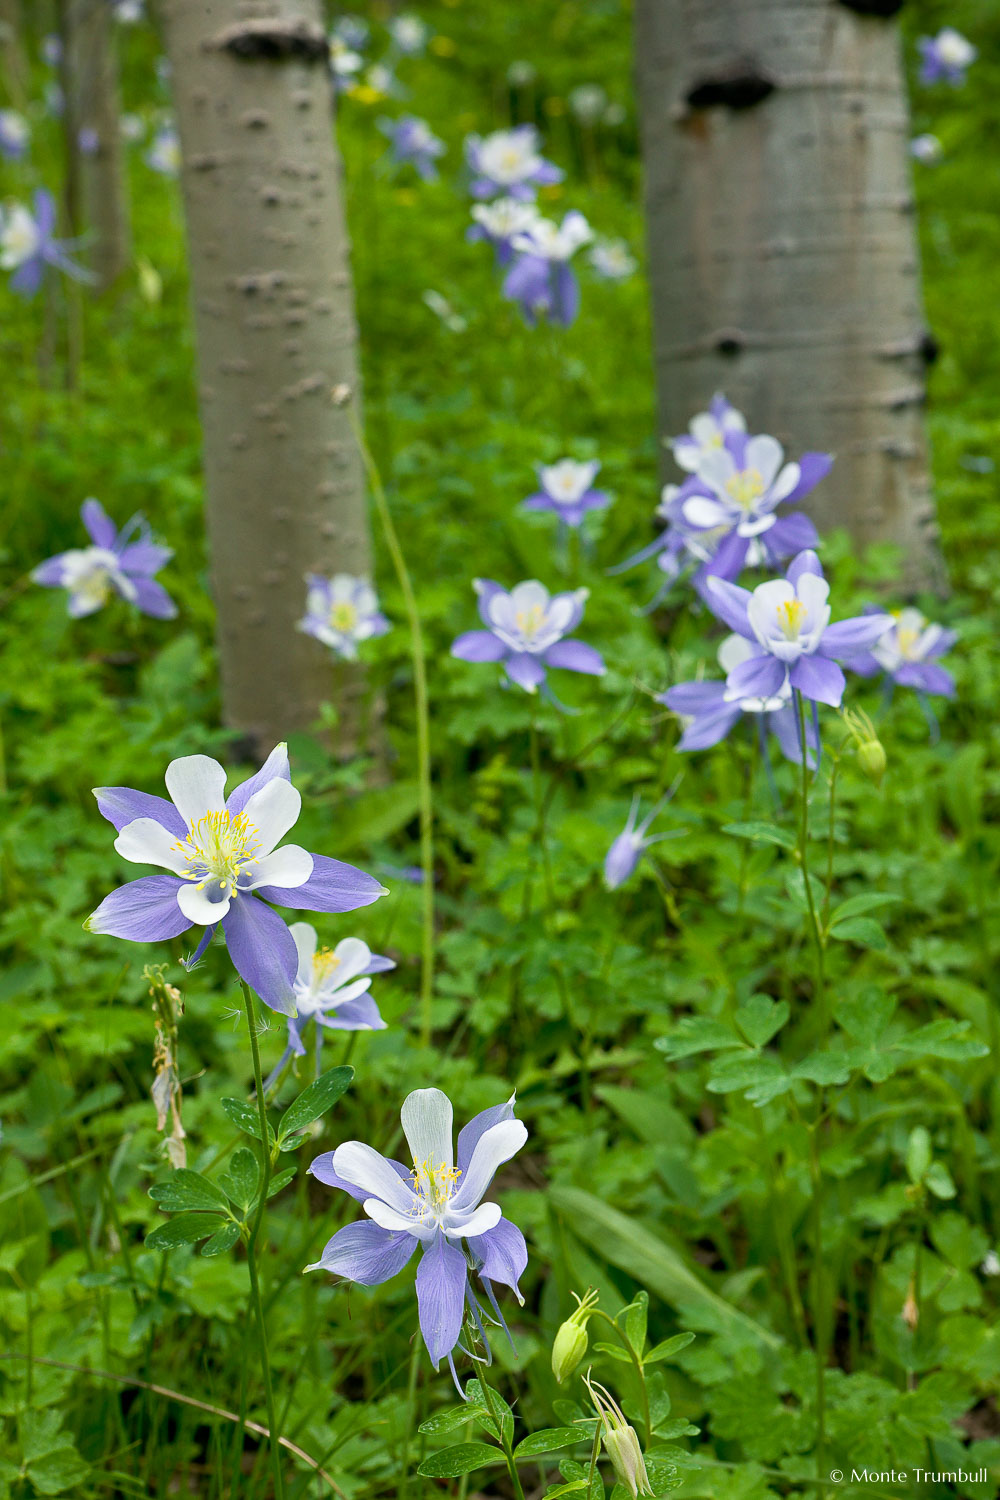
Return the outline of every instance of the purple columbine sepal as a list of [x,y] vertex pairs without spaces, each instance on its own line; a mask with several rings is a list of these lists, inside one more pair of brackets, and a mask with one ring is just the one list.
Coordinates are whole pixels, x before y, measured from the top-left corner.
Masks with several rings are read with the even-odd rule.
[[57,240],[54,235],[56,220],[55,200],[45,188],[39,188],[34,195],[34,213],[18,203],[0,210],[0,269],[11,271],[10,288],[25,297],[32,297],[38,290],[48,267],[52,267],[79,281],[92,281],[92,274],[74,262],[66,252],[74,242]]
[[447,151],[444,142],[434,135],[426,121],[411,115],[403,115],[396,121],[383,116],[378,122],[379,129],[390,140],[389,161],[396,166],[411,165],[423,181],[435,181],[438,175],[436,160]]
[[199,957],[220,924],[236,971],[269,1007],[292,1017],[297,1013],[294,985],[299,959],[292,934],[268,902],[298,910],[346,912],[368,905],[387,892],[377,880],[352,866],[291,844],[277,847],[298,819],[302,797],[291,784],[286,746],[278,745],[258,772],[225,796],[226,772],[216,760],[198,754],[171,761],[164,776],[171,801],[122,786],[94,789],[100,812],[118,831],[114,849],[128,862],[165,868],[169,874],[142,877],[111,892],[84,924],[92,932],[144,943],[174,938],[197,924],[206,930],[191,963]]
[[579,285],[571,264],[572,255],[592,238],[592,232],[584,216],[575,210],[564,215],[561,225],[539,216],[529,228],[513,236],[511,244],[518,257],[507,272],[502,288],[504,297],[517,303],[527,324],[533,328],[542,317],[559,326],[570,326],[579,312]]
[[705,597],[715,615],[753,645],[754,651],[728,673],[726,687],[733,698],[754,697],[773,698],[787,685],[808,699],[839,708],[846,682],[836,659],[849,659],[874,644],[892,622],[890,615],[868,615],[830,624],[829,588],[816,553],[806,550],[793,559],[784,578],[763,583],[751,592],[719,577],[708,578]]
[[167,620],[177,615],[176,605],[154,575],[173,555],[172,550],[152,542],[150,528],[140,516],[133,517],[120,531],[96,499],[90,498],[83,503],[80,517],[94,545],[55,555],[36,567],[31,574],[32,580],[44,586],[65,588],[69,596],[68,613],[76,619],[100,610],[113,592],[144,614]]
[[610,891],[616,889],[630,878],[645,850],[658,842],[675,836],[668,832],[647,837],[647,830],[673,795],[676,788],[676,782],[653,807],[644,819],[637,825],[640,804],[638,794],[634,796],[624,830],[616,837],[609,848],[605,859],[604,872],[605,884]]
[[509,592],[495,581],[474,579],[481,618],[488,629],[467,632],[455,639],[450,654],[463,661],[503,663],[508,679],[532,694],[546,682],[546,668],[553,667],[593,675],[603,675],[605,667],[599,652],[582,642],[563,638],[580,623],[588,590],[584,589],[552,595],[537,579],[522,582]]
[[502,1215],[499,1205],[482,1201],[497,1169],[525,1144],[528,1130],[514,1115],[514,1100],[479,1113],[458,1135],[457,1154],[453,1145],[453,1107],[442,1091],[434,1088],[413,1091],[403,1103],[400,1115],[413,1167],[385,1157],[364,1142],[350,1141],[314,1159],[308,1171],[323,1183],[344,1191],[362,1203],[367,1218],[338,1231],[327,1244],[319,1261],[308,1266],[369,1286],[383,1283],[404,1268],[419,1243],[422,1253],[416,1280],[420,1329],[435,1369],[444,1357],[452,1365],[467,1303],[482,1332],[483,1328],[469,1273],[478,1276],[495,1311],[494,1281],[509,1286],[522,1302],[518,1281],[528,1261],[523,1234]]

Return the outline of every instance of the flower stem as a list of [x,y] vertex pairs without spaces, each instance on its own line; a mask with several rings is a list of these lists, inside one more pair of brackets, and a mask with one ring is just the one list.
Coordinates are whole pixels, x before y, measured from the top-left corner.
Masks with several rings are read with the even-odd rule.
[[422,629],[414,590],[377,466],[365,439],[354,404],[348,406],[349,415],[403,600],[409,629],[413,676],[417,737],[417,768],[419,792],[419,815],[422,880],[422,957],[420,999],[421,1044],[430,1045],[435,946],[433,863],[433,800],[432,791],[429,706]]
[[270,1451],[276,1500],[284,1500],[284,1486],[279,1445],[280,1437],[277,1424],[265,1323],[258,1275],[257,1258],[259,1239],[263,1223],[272,1167],[267,1115],[255,1021],[253,996],[248,985],[240,980],[250,1040],[261,1138],[261,1164],[262,1172],[257,1209],[247,1239],[247,1256],[250,1284],[250,1301],[256,1326],[266,1405]]
[[493,1394],[482,1373],[478,1378],[485,1402],[502,1446],[515,1495],[517,1500],[525,1500],[524,1491],[520,1480],[511,1442],[503,1427],[502,1420],[493,1401]]
[[799,725],[799,742],[802,754],[802,772],[800,788],[800,810],[798,851],[816,959],[816,997],[819,1014],[821,1037],[825,1038],[828,1027],[827,1004],[823,937],[816,908],[810,875],[808,857],[808,817],[809,773],[804,701],[797,689],[795,694]]

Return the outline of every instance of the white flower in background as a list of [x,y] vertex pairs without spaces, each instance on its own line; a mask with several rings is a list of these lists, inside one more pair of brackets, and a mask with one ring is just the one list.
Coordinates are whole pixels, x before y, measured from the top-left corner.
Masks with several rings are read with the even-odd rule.
[[607,93],[601,85],[595,83],[581,84],[569,92],[568,99],[571,111],[580,123],[589,126],[595,125],[601,120],[608,103]]
[[410,56],[421,54],[425,47],[429,36],[429,29],[425,23],[413,14],[403,14],[390,21],[389,30],[392,41],[400,52]]
[[602,241],[595,244],[591,250],[588,258],[593,269],[603,278],[610,281],[623,280],[632,276],[637,269],[638,263],[624,240]]
[[913,138],[910,143],[910,153],[914,159],[929,165],[936,164],[941,158],[943,154],[942,144],[938,137],[930,133],[924,133]]

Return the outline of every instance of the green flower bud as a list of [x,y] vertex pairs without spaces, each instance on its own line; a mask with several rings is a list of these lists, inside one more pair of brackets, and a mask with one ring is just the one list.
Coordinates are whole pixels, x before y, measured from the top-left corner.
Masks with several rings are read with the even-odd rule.
[[557,1381],[560,1385],[574,1372],[585,1356],[588,1346],[587,1321],[598,1299],[598,1293],[589,1288],[582,1300],[573,1293],[578,1305],[574,1312],[559,1327],[552,1347],[552,1370]]
[[650,1483],[637,1435],[618,1405],[604,1386],[590,1382],[589,1371],[584,1380],[601,1422],[601,1436],[605,1452],[610,1460],[617,1480],[627,1487],[634,1500],[641,1496],[652,1496],[654,1492]]
[[844,710],[842,714],[843,722],[848,732],[848,740],[856,752],[859,766],[863,773],[876,787],[880,787],[887,765],[887,757],[870,717],[861,710]]

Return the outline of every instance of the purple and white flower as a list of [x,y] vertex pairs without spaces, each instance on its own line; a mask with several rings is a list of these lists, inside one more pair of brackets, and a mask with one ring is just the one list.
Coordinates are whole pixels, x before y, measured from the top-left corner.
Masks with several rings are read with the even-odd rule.
[[546,668],[559,668],[591,675],[603,675],[605,668],[599,652],[582,642],[563,638],[579,624],[589,591],[585,588],[553,595],[537,580],[524,581],[509,591],[491,580],[475,579],[474,585],[478,598],[480,615],[487,629],[465,632],[452,643],[451,655],[467,662],[502,662],[508,679],[532,694],[546,682]]
[[570,262],[575,252],[592,239],[592,231],[585,217],[577,211],[569,211],[560,224],[539,216],[528,228],[513,236],[512,247],[519,257],[507,272],[502,289],[505,297],[518,303],[525,321],[533,327],[542,315],[555,324],[568,327],[576,318],[579,308],[579,286]]
[[778,561],[818,545],[819,539],[812,521],[803,514],[778,517],[777,507],[798,502],[831,470],[833,460],[829,454],[806,453],[799,462],[785,463],[782,445],[770,435],[748,436],[732,431],[721,445],[703,450],[692,478],[666,499],[661,512],[680,529],[692,554],[704,560],[703,576],[737,577],[745,566]]
[[955,685],[951,675],[936,659],[947,653],[957,641],[957,632],[931,622],[916,608],[908,607],[891,616],[891,624],[867,652],[845,659],[845,665],[860,675],[871,678],[883,672],[888,682],[933,695],[954,697]]
[[167,620],[177,615],[176,605],[154,575],[173,555],[172,550],[152,542],[150,528],[140,516],[133,517],[120,531],[96,499],[90,498],[81,507],[81,517],[93,545],[55,555],[36,567],[31,574],[33,581],[44,586],[64,588],[69,593],[68,612],[73,619],[87,616],[102,608],[113,592],[144,614]]
[[746,697],[775,698],[787,684],[804,698],[839,708],[846,680],[836,659],[849,659],[874,644],[893,622],[890,616],[882,614],[865,615],[830,624],[829,588],[816,553],[807,549],[793,559],[785,578],[765,582],[751,592],[715,575],[707,580],[705,597],[714,613],[754,647],[751,653],[729,671],[725,684],[733,699]]
[[422,54],[425,49],[430,34],[429,27],[417,16],[410,14],[402,14],[390,20],[388,27],[391,42],[397,51],[407,56],[416,56]]
[[0,155],[10,160],[22,159],[27,152],[30,141],[30,128],[25,117],[13,109],[0,109]]
[[181,168],[181,150],[179,137],[175,125],[168,123],[160,126],[156,132],[145,157],[147,165],[155,171],[167,177],[177,177]]
[[437,180],[436,160],[447,151],[444,142],[434,135],[426,121],[411,115],[403,115],[396,121],[383,117],[378,123],[380,129],[390,140],[389,160],[396,165],[410,165],[424,181]]
[[308,587],[305,617],[298,623],[298,628],[328,646],[340,657],[347,660],[357,660],[359,643],[384,634],[391,628],[388,620],[380,611],[375,590],[367,580],[348,574],[337,574],[329,579],[321,575],[309,574],[306,579]]
[[369,23],[363,17],[352,14],[339,15],[333,26],[331,37],[354,51],[362,51],[368,46],[371,36]]
[[355,83],[358,75],[364,66],[364,60],[361,54],[355,50],[344,40],[335,33],[329,38],[329,64],[334,89],[338,92],[348,88]]
[[605,883],[609,890],[617,889],[632,875],[644,851],[658,842],[676,836],[670,832],[647,837],[647,830],[673,795],[676,788],[676,782],[654,806],[640,823],[636,823],[640,806],[638,794],[634,796],[624,830],[616,837],[609,848],[605,859],[604,872]]
[[37,189],[34,198],[34,213],[21,204],[13,204],[0,210],[0,269],[13,271],[10,282],[11,289],[27,297],[34,295],[39,289],[47,267],[53,267],[80,281],[90,280],[90,274],[70,259],[66,252],[71,243],[55,239],[56,209],[54,199],[46,189]]
[[541,155],[539,134],[535,125],[525,124],[509,129],[495,131],[487,136],[469,135],[465,142],[465,155],[472,174],[471,191],[474,197],[483,199],[501,195],[522,199],[533,199],[538,186],[551,185],[562,180],[563,172]]
[[452,1105],[444,1093],[433,1087],[412,1092],[402,1104],[401,1119],[412,1166],[387,1158],[362,1141],[349,1141],[313,1160],[308,1172],[326,1185],[340,1189],[362,1203],[366,1218],[339,1230],[327,1244],[319,1261],[305,1270],[321,1269],[363,1286],[379,1285],[403,1270],[420,1244],[422,1254],[416,1277],[419,1323],[425,1344],[435,1369],[445,1357],[454,1373],[453,1352],[459,1340],[467,1304],[485,1341],[485,1332],[469,1273],[477,1275],[501,1323],[493,1283],[507,1285],[522,1303],[518,1282],[527,1264],[527,1249],[520,1229],[503,1217],[499,1204],[482,1201],[497,1170],[525,1144],[528,1130],[514,1115],[514,1099],[480,1113],[461,1130],[454,1151]]
[[113,11],[115,20],[122,24],[130,25],[139,23],[144,17],[144,7],[143,0],[112,0]]
[[286,745],[277,746],[257,773],[225,796],[227,772],[216,760],[201,754],[172,760],[164,776],[171,801],[121,786],[94,789],[100,813],[119,831],[114,848],[126,861],[165,868],[169,874],[140,877],[110,893],[86,922],[89,932],[140,942],[172,939],[196,925],[206,929],[190,964],[198,960],[220,924],[236,971],[269,1007],[292,1017],[298,1012],[294,988],[300,958],[289,928],[267,902],[300,910],[345,913],[370,904],[387,892],[379,882],[355,867],[293,845],[278,845],[298,819],[302,797],[291,784]]
[[[724,681],[692,681],[678,684],[655,697],[682,720],[683,732],[676,748],[680,753],[705,749],[720,742],[743,715],[751,716],[758,725],[762,748],[768,732],[774,734],[786,759],[801,765],[802,753],[799,736],[799,725],[790,684],[786,681],[776,693],[767,696],[734,693]],[[722,670],[728,674],[754,654],[751,643],[735,633],[720,643],[717,655]],[[815,725],[807,720],[806,731],[808,764],[814,768],[819,747]]]
[[638,263],[632,254],[625,240],[616,240],[600,241],[593,245],[588,257],[590,265],[601,278],[608,281],[622,281],[631,277],[637,269]]
[[570,527],[579,527],[588,512],[605,508],[610,504],[611,497],[607,492],[593,488],[593,482],[601,466],[599,461],[578,462],[568,457],[550,465],[538,465],[538,473],[541,489],[522,503],[525,510],[550,512],[556,514],[560,521]]
[[931,133],[923,133],[913,138],[910,143],[910,154],[916,160],[926,165],[933,165],[938,163],[943,155],[943,147],[939,138]]
[[697,414],[690,420],[688,433],[674,438],[668,443],[679,467],[693,474],[705,455],[721,448],[729,434],[746,434],[746,421],[742,414],[720,393],[716,393],[711,399],[708,410]]
[[341,940],[334,949],[319,948],[316,930],[310,923],[296,922],[288,927],[299,958],[293,986],[297,1014],[288,1018],[288,1045],[265,1085],[266,1090],[280,1074],[291,1057],[307,1055],[302,1034],[310,1020],[314,1021],[317,1076],[320,1071],[323,1028],[353,1031],[385,1029],[386,1024],[369,992],[373,975],[395,968],[394,960],[373,953],[363,940],[352,937]]
[[921,55],[920,81],[926,85],[945,81],[955,87],[964,84],[967,69],[977,58],[979,50],[953,27],[943,27],[935,37],[918,37],[917,45]]
[[501,267],[509,265],[514,256],[513,241],[515,237],[528,231],[540,216],[535,202],[508,197],[497,199],[489,203],[478,203],[472,206],[471,212],[474,223],[466,230],[466,239],[470,242],[484,240],[494,247],[497,265]]

